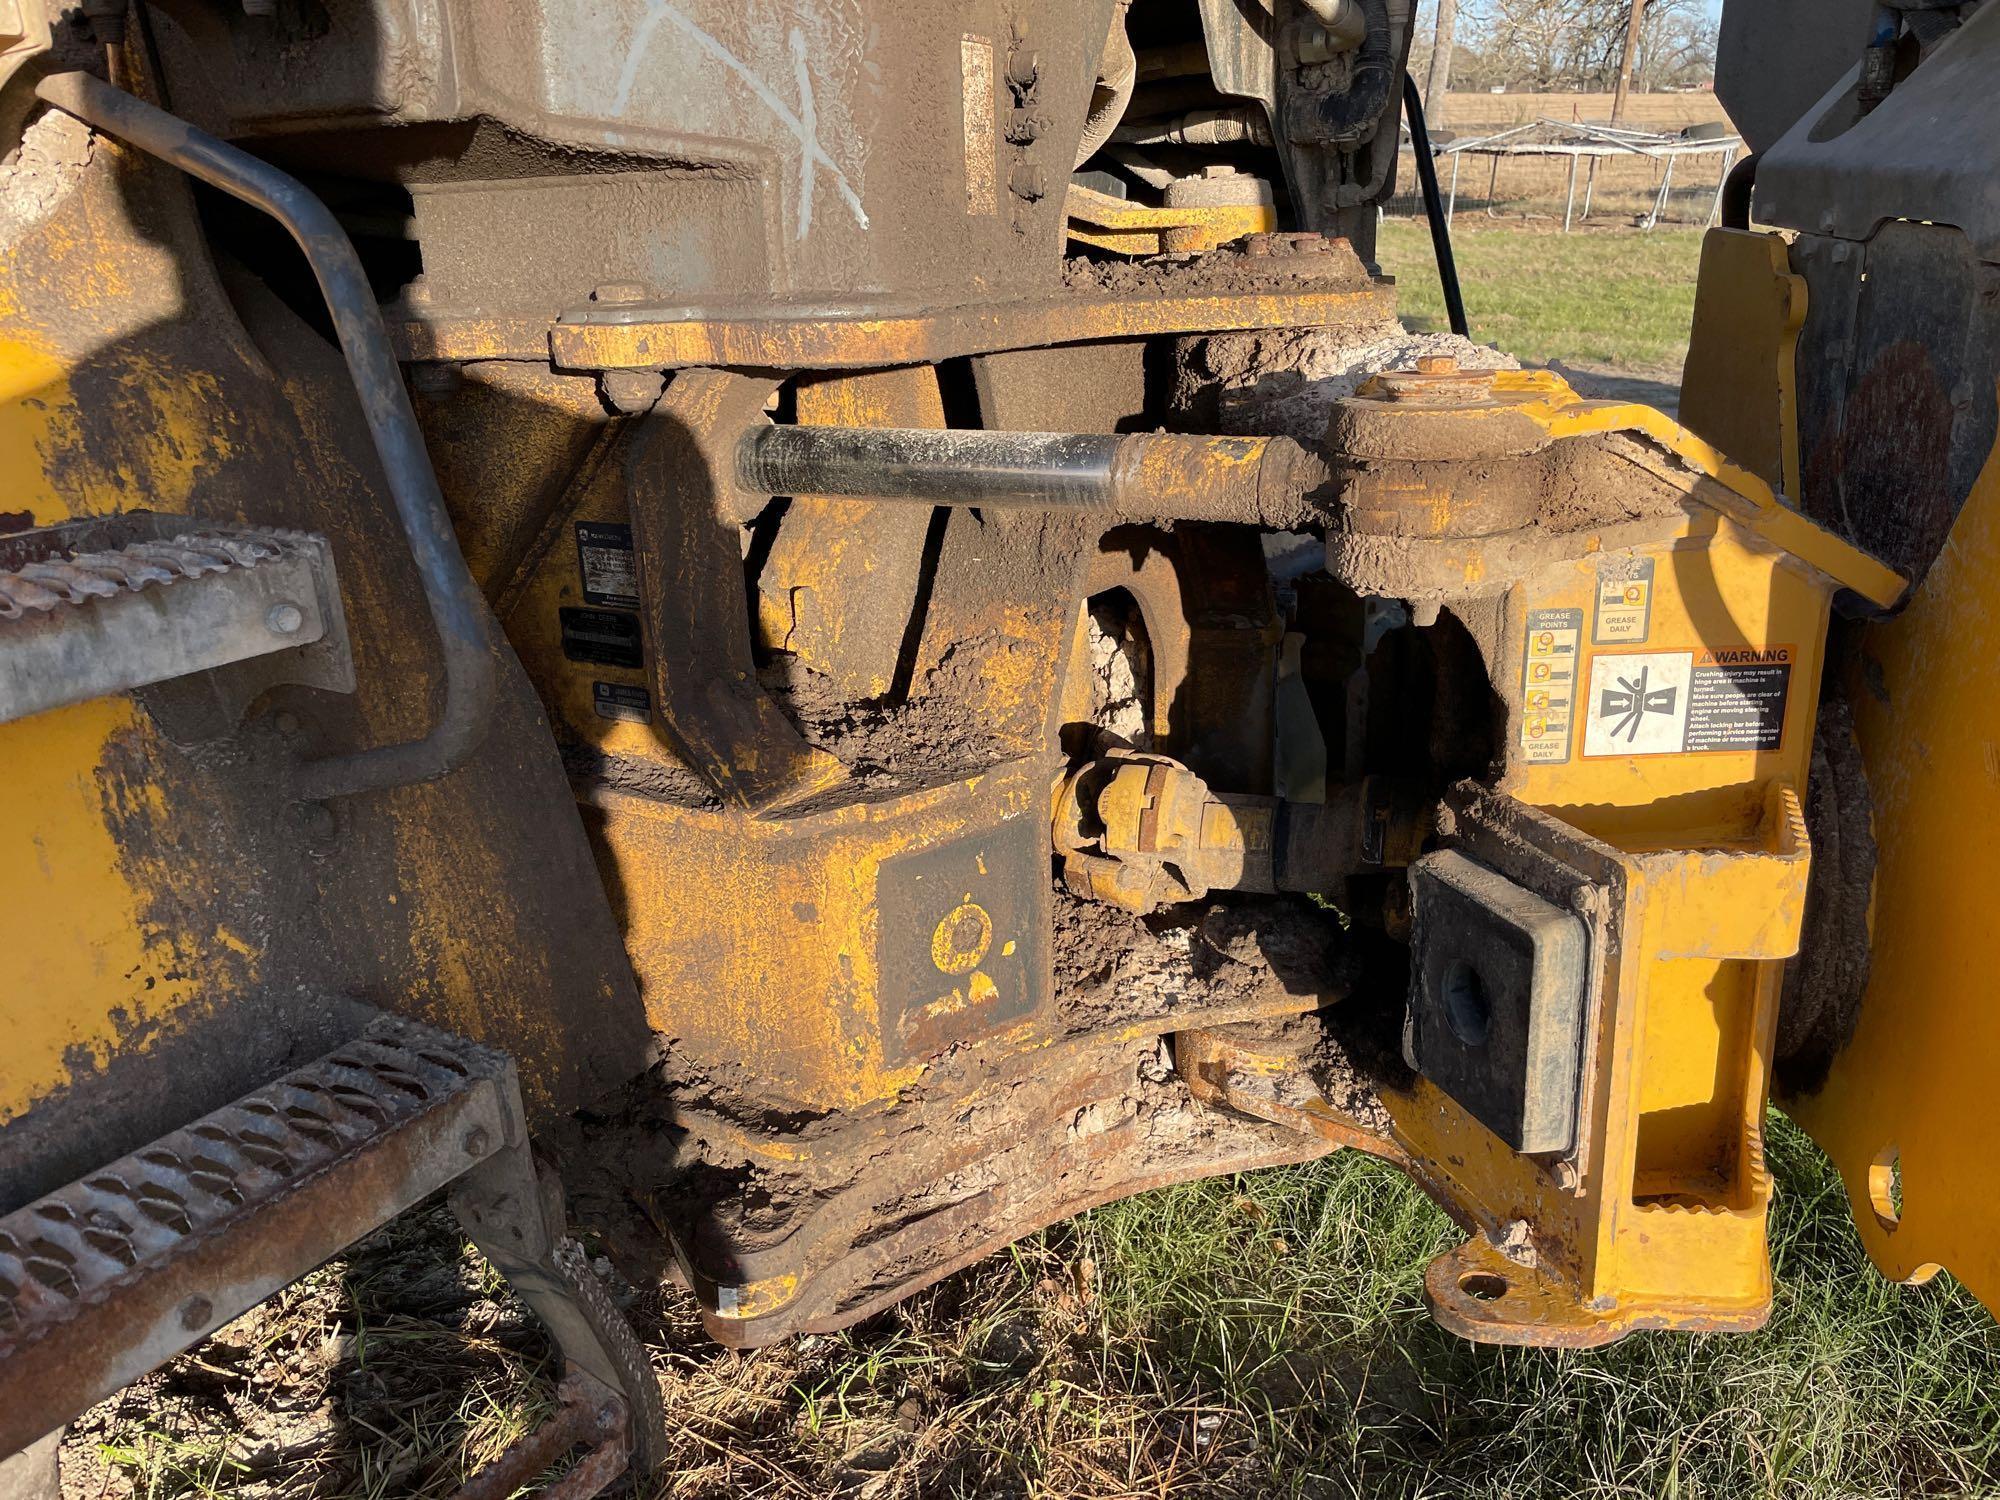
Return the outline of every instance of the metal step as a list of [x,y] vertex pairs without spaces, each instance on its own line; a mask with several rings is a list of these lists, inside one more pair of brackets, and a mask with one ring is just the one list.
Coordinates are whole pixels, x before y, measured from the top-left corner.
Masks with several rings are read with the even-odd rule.
[[522,1119],[512,1061],[499,1051],[401,1019],[381,1018],[354,1041],[0,1220],[0,1456],[20,1449],[186,1348],[480,1162],[521,1144]]
[[0,537],[0,723],[100,696],[124,692],[280,653],[309,657],[278,678],[352,690],[352,675],[331,552],[323,537],[299,531],[216,525],[188,517],[133,513],[71,522]]

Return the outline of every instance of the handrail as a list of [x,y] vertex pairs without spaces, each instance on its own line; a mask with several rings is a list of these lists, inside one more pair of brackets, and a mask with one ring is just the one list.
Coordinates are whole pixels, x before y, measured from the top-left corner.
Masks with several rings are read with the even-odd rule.
[[446,702],[436,722],[422,738],[304,763],[293,770],[290,791],[301,800],[316,801],[438,779],[464,763],[481,744],[492,720],[498,676],[483,596],[464,561],[368,278],[347,234],[324,203],[292,176],[89,74],[70,72],[44,77],[35,90],[41,100],[274,217],[290,232],[310,264],[325,300],[442,645]]

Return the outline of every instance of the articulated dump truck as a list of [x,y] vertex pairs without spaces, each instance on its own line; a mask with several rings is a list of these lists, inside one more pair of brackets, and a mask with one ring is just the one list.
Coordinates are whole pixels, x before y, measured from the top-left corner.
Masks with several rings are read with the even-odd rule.
[[[1950,1271],[2000,1304],[2000,1010],[1986,946],[2000,889],[2000,3],[1738,0],[1724,16],[1718,86],[1748,144],[1705,241],[1680,415],[1583,395],[1467,340],[1410,54],[1413,0],[0,0],[0,924],[14,981],[0,1004],[0,1449],[31,1494],[67,1421],[433,1193],[548,1327],[566,1365],[558,1413],[473,1484],[498,1495],[568,1455],[572,1497],[659,1462],[665,1417],[645,1352],[591,1268],[685,1286],[717,1341],[744,1348],[852,1323],[1045,1224],[1156,1185],[1362,1150],[1406,1171],[1464,1230],[1423,1274],[1432,1315],[1472,1341],[1591,1347],[1647,1329],[1756,1331],[1771,1309],[1766,1104],[1798,1118],[1839,1166],[1868,1255],[1896,1281]],[[1405,335],[1374,242],[1406,124],[1455,332]]]

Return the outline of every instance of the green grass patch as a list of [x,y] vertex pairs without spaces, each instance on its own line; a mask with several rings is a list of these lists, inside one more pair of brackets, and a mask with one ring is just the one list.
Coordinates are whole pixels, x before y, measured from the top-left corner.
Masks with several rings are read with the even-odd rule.
[[[1702,232],[1694,229],[1606,230],[1572,233],[1481,226],[1473,216],[1459,215],[1454,226],[1454,245],[1472,337],[1537,364],[1560,360],[1640,373],[1677,376],[1686,351]],[[1403,321],[1425,332],[1447,326],[1428,227],[1420,222],[1392,218],[1382,224],[1377,256],[1384,271],[1396,277]]]

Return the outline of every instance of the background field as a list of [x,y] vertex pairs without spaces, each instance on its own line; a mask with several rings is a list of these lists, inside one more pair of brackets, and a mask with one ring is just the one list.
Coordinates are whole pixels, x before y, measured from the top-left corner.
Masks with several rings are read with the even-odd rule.
[[[1493,159],[1469,154],[1459,160],[1455,227],[1473,228],[1494,223],[1561,226],[1570,164],[1562,158],[1520,157],[1501,160],[1495,173]],[[1449,92],[1440,120],[1431,122],[1435,145],[1449,137],[1480,137],[1539,120],[1604,123],[1611,117],[1612,95],[1597,93],[1512,93],[1501,95]],[[1652,208],[1665,166],[1658,159],[1619,155],[1598,160],[1588,224],[1628,227]],[[1727,114],[1712,92],[1631,94],[1621,123],[1630,129],[1672,134],[1693,125],[1727,124]],[[1723,158],[1712,155],[1683,158],[1677,166],[1662,224],[1704,225],[1712,207]],[[1391,217],[1412,217],[1421,213],[1410,152],[1404,149],[1397,178],[1401,191],[1387,207]],[[1579,170],[1576,206],[1580,217],[1593,169],[1587,160]],[[1438,162],[1442,187],[1448,192],[1454,160],[1448,156]]]
[[[1614,96],[1608,93],[1560,92],[1549,93],[1511,92],[1504,94],[1452,91],[1433,126],[1465,134],[1479,134],[1540,118],[1565,120],[1604,121],[1609,120]],[[1691,125],[1726,120],[1727,114],[1712,90],[1680,93],[1636,93],[1629,94],[1623,122],[1631,128],[1669,132]]]
[[[1302,1168],[1183,1186],[1117,1204],[1040,1233],[850,1332],[737,1356],[706,1342],[683,1295],[632,1298],[663,1378],[676,1457],[651,1493],[663,1496],[1553,1496],[1798,1497],[2000,1494],[2000,1330],[1947,1275],[1917,1289],[1882,1283],[1862,1255],[1839,1185],[1804,1136],[1772,1117],[1777,1307],[1758,1336],[1641,1335],[1598,1353],[1507,1351],[1468,1346],[1433,1327],[1417,1299],[1423,1263],[1455,1240],[1447,1219],[1393,1170],[1349,1153]],[[435,1209],[415,1213],[86,1420],[69,1443],[73,1495],[442,1496],[539,1412],[553,1376],[544,1339]],[[1677,378],[1699,238],[1692,233],[1552,235],[1481,229],[1460,235],[1474,333],[1536,360],[1556,355],[1659,384]],[[1440,321],[1428,240],[1419,227],[1390,222],[1381,251],[1415,322]]]

